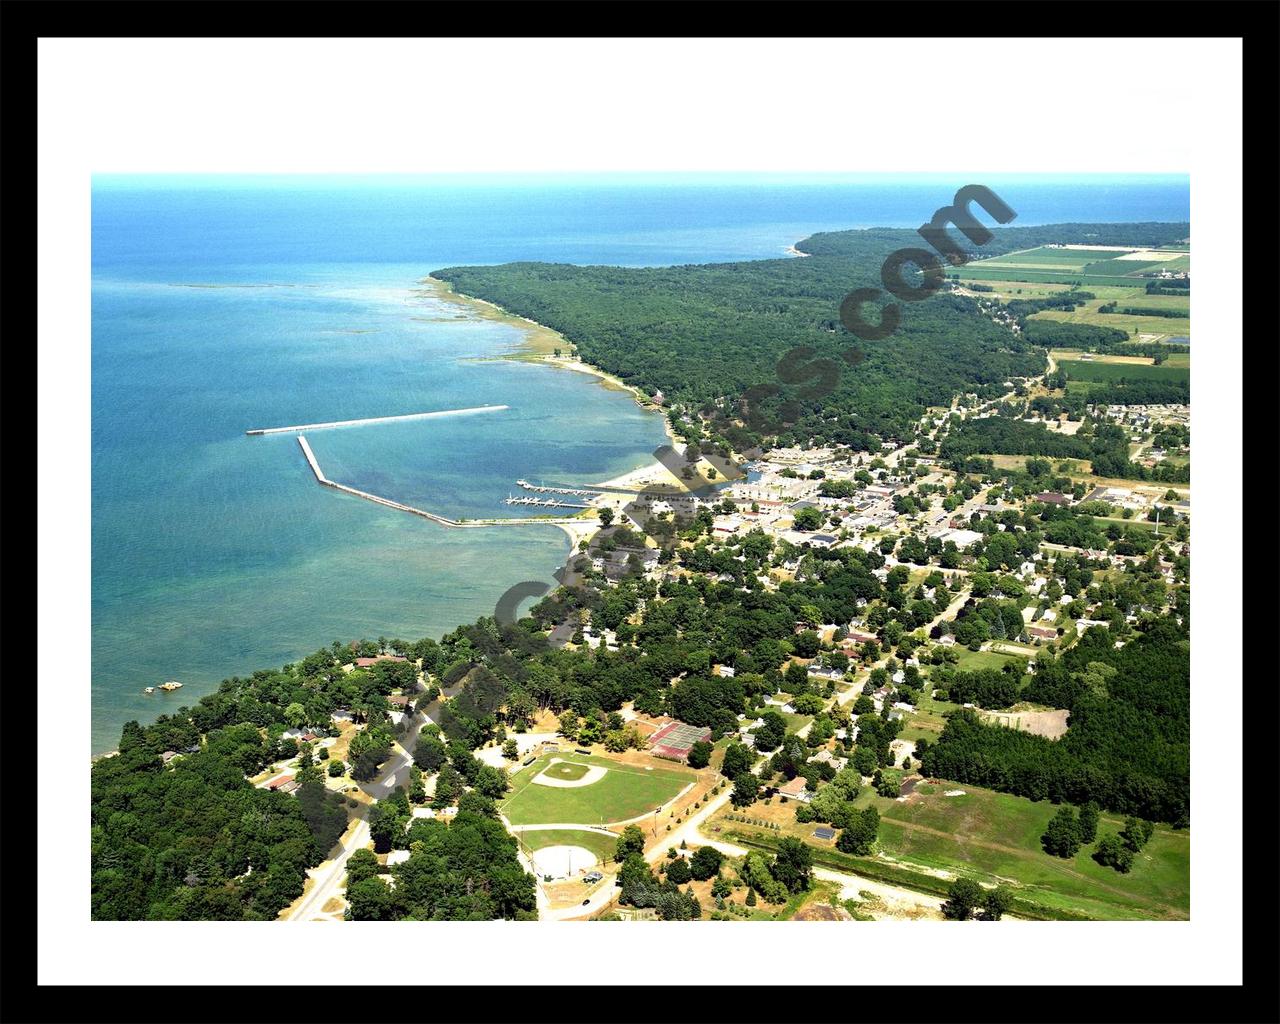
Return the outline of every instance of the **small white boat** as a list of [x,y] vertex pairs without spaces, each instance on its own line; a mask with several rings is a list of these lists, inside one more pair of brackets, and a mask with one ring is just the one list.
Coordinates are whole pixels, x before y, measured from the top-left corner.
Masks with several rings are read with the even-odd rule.
[[151,694],[155,692],[155,687],[147,686],[149,687],[144,688],[144,694]]

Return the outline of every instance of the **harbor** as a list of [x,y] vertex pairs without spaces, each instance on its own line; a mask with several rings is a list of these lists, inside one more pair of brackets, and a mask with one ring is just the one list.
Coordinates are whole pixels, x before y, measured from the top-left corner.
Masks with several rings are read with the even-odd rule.
[[[495,526],[539,525],[557,525],[580,522],[575,518],[538,517],[477,519],[461,521],[449,518],[330,480],[323,472],[305,436],[300,434],[297,439],[300,447],[318,483],[324,486],[350,494],[368,501],[424,518],[443,526],[457,528],[473,528]],[[508,504],[535,504],[541,507],[569,508],[586,508],[590,506],[558,502],[553,499],[539,500],[534,498],[522,499],[507,498]]]

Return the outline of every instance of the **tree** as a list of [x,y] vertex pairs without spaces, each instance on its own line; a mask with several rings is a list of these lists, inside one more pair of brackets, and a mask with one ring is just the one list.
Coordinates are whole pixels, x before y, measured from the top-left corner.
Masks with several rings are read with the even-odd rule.
[[1013,898],[1010,890],[1004,886],[997,886],[996,888],[985,891],[983,895],[981,920],[998,921],[1011,907]]
[[862,856],[870,854],[878,833],[879,821],[879,812],[873,807],[869,807],[860,812],[853,812],[846,827],[837,838],[836,847],[842,852]]
[[611,525],[615,517],[615,510],[611,507],[602,507],[597,510],[602,527],[607,528]]
[[1094,801],[1087,801],[1081,809],[1078,821],[1078,831],[1081,844],[1085,845],[1095,842],[1099,817],[1099,807]]
[[395,896],[390,888],[376,876],[364,879],[353,886],[349,885],[346,892],[346,897],[349,907],[347,912],[353,921],[376,921],[395,920],[397,916]]
[[515,739],[507,739],[502,746],[502,751],[503,757],[509,760],[516,760],[519,755],[518,745]]
[[283,719],[291,728],[299,728],[306,720],[306,712],[304,706],[299,703],[295,702],[289,704],[284,710],[283,715]]
[[414,764],[423,771],[429,774],[435,773],[446,762],[448,755],[447,747],[437,735],[424,731],[418,738],[414,751]]
[[617,863],[624,863],[630,856],[642,854],[644,846],[644,834],[640,827],[634,823],[625,827],[617,842],[613,859]]
[[1120,873],[1128,873],[1131,869],[1134,857],[1133,851],[1114,833],[1103,838],[1099,843],[1093,854],[1093,859],[1100,864],[1112,867]]
[[348,888],[366,878],[374,877],[380,873],[383,869],[372,850],[361,848],[353,852],[348,858],[346,863],[347,881]]
[[787,836],[780,841],[771,869],[772,876],[785,886],[790,893],[794,894],[805,891],[810,887],[812,878],[812,850],[804,843],[795,837]]
[[402,823],[399,817],[391,807],[384,801],[374,805],[369,817],[371,838],[373,839],[375,852],[380,853],[388,853],[392,848],[395,839],[401,827]]
[[748,772],[756,757],[747,746],[740,742],[732,742],[726,747],[724,758],[721,765],[721,772],[726,778],[735,779],[744,772]]
[[948,897],[941,907],[944,918],[951,920],[969,920],[975,908],[979,906],[984,899],[984,890],[975,880],[961,877],[952,882],[948,890]]
[[713,748],[711,743],[701,739],[692,745],[687,756],[687,762],[689,766],[698,769],[707,767]]
[[1072,809],[1064,804],[1055,814],[1041,838],[1045,852],[1064,858],[1073,858],[1081,844],[1078,822]]
[[694,880],[704,881],[717,875],[723,861],[723,856],[720,851],[713,847],[704,846],[696,850],[690,860],[690,871]]
[[794,530],[808,532],[818,529],[822,525],[823,515],[819,507],[807,506],[796,511],[794,515]]
[[1140,852],[1149,840],[1154,832],[1154,824],[1149,821],[1130,816],[1126,818],[1124,827],[1119,835],[1129,849],[1135,853]]
[[677,857],[668,864],[666,871],[666,878],[678,885],[682,885],[688,883],[692,877],[689,864],[684,857]]
[[731,799],[733,806],[738,807],[748,806],[756,800],[759,789],[759,780],[753,773],[747,771],[742,773],[735,779]]
[[333,759],[329,762],[327,770],[329,776],[334,778],[343,776],[346,770],[346,766],[342,760]]

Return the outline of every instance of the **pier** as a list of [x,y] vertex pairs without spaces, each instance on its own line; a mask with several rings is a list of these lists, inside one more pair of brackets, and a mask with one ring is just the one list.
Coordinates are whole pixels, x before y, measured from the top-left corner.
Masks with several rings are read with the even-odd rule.
[[484,406],[453,410],[446,410],[389,416],[278,427],[245,430],[246,435],[255,436],[310,430],[339,428],[391,422],[417,420],[432,418],[469,415],[507,410],[509,405],[488,405]]
[[[443,526],[455,528],[476,528],[496,526],[581,524],[582,520],[570,517],[560,518],[551,517],[501,518],[481,519],[461,521],[452,519],[398,502],[333,481],[325,476],[305,436],[299,434],[297,441],[318,483],[324,486],[391,508],[424,518]],[[508,499],[508,503],[515,504],[535,503],[547,507],[571,507],[584,508],[588,506],[575,506],[550,501],[540,502],[536,499]]]
[[594,507],[588,504],[568,502],[560,499],[548,498],[540,498],[529,496],[522,496],[518,497],[508,496],[503,502],[508,505],[521,505],[554,508],[570,508],[585,509]]
[[519,487],[533,492],[562,494],[572,496],[589,498],[598,496],[604,492],[598,489],[565,487],[545,485],[537,485],[520,478],[516,483]]

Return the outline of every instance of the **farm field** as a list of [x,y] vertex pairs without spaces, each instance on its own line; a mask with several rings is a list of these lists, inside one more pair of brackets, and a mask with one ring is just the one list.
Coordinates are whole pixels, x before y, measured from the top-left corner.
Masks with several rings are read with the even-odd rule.
[[1140,364],[1071,360],[1061,360],[1057,363],[1066,373],[1070,382],[1091,382],[1100,383],[1123,379],[1136,380],[1150,380],[1174,382],[1188,382],[1190,378],[1190,367],[1144,365]]
[[1132,288],[1135,294],[1141,294],[1146,284],[1145,279],[1113,275],[1098,274],[1086,276],[1081,271],[1068,271],[1033,269],[1024,270],[1006,265],[986,267],[981,264],[972,264],[958,271],[962,280],[975,280],[985,283],[989,280],[1042,283],[1059,283],[1068,284],[1079,281],[1083,290],[1091,290],[1094,285]]
[[1097,286],[1143,289],[1147,280],[1139,275],[1155,270],[1190,271],[1190,252],[1137,249],[1126,251],[1099,249],[1066,249],[1042,246],[1034,249],[1000,255],[968,264],[958,271],[959,278],[982,282],[999,280],[1003,286],[1013,282],[1027,282],[1047,285],[1055,283],[1064,285],[1079,280],[1087,290]]
[[514,781],[511,795],[500,804],[500,810],[513,825],[562,823],[607,824],[640,816],[667,802],[696,780],[696,774],[686,769],[645,767],[596,756],[562,753],[555,755],[561,761],[583,766],[605,768],[605,774],[599,780],[586,785],[562,787],[544,785],[533,782],[547,767],[551,759],[549,755],[542,757]]

